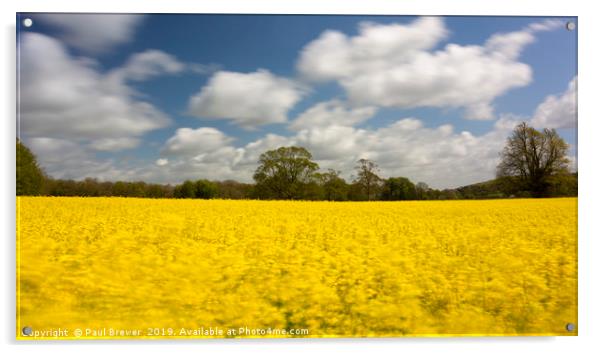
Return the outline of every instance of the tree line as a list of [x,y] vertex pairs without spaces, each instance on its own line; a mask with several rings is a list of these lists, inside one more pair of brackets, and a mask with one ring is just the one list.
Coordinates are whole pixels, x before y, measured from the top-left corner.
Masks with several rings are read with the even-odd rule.
[[368,159],[357,160],[355,173],[350,184],[343,178],[340,171],[330,169],[322,173],[307,149],[297,146],[282,147],[262,153],[253,177],[255,183],[241,183],[236,181],[186,180],[182,184],[174,185],[119,181],[113,182],[87,178],[81,181],[54,179],[46,176],[37,164],[35,157],[27,147],[17,140],[17,195],[78,196],[110,196],[150,198],[247,199],[323,200],[334,201],[369,201],[479,199],[519,197],[542,197],[577,196],[577,173],[569,173],[567,154],[568,146],[554,130],[539,131],[522,122],[514,130],[500,156],[501,160],[497,168],[497,177],[492,180],[453,189],[438,190],[430,187],[424,182],[415,183],[404,176],[381,178],[379,166],[373,161]]

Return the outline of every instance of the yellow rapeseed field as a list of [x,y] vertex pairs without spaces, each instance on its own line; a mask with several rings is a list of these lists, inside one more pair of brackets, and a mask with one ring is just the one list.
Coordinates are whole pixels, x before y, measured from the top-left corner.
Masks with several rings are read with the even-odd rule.
[[[475,201],[343,202],[196,200],[153,200],[149,199],[18,197],[17,202],[17,338],[97,338],[272,337],[331,337],[465,335],[576,335],[577,330],[567,331],[567,323],[577,324],[577,198],[560,199]],[[23,336],[23,327],[30,327],[32,336]]]

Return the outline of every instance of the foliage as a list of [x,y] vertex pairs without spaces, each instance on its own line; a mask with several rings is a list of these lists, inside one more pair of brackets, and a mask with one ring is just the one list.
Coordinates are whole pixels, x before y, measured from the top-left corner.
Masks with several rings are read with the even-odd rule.
[[498,177],[515,176],[522,190],[526,190],[539,197],[548,195],[551,184],[550,176],[560,173],[568,173],[567,143],[560,137],[554,129],[544,129],[540,132],[524,122],[516,126],[512,134],[508,139],[505,147],[501,154],[502,159],[497,168]]
[[485,334],[577,335],[564,329],[567,322],[577,323],[577,199],[341,203],[325,202],[198,200],[155,200],[116,198],[75,198],[19,197],[17,233],[20,252],[18,267],[18,331],[26,324],[39,330],[108,327],[117,329],[148,328],[246,327],[253,328],[308,328],[310,337],[352,337],[453,334]]
[[417,190],[415,185],[407,178],[401,177],[396,178],[389,178],[384,181],[383,185],[382,196],[381,200],[387,200],[391,201],[396,200],[417,200]]
[[208,199],[213,198],[217,196],[219,191],[217,184],[205,179],[199,179],[201,180],[194,181],[186,180],[183,184],[175,186],[173,194],[175,198],[187,198]]
[[577,196],[578,192],[578,177],[577,173],[561,173],[563,172],[552,175],[548,180],[549,184],[548,195],[554,197],[573,196]]
[[428,199],[428,193],[430,189],[428,185],[424,182],[418,182],[416,185],[416,191],[417,199],[420,200],[424,200]]
[[224,199],[248,199],[252,197],[253,191],[253,184],[242,183],[232,180],[227,180],[225,181],[215,181],[218,191],[217,198]]
[[319,168],[318,164],[312,161],[312,154],[302,147],[291,146],[289,147],[283,147],[265,152],[260,156],[259,165],[255,172],[253,177],[256,182],[256,190],[260,192],[261,198],[278,199],[303,199],[304,187],[312,181],[312,176]]
[[378,165],[374,162],[370,160],[366,159],[359,159],[355,168],[357,174],[353,182],[358,185],[362,195],[365,199],[369,201],[375,199],[379,193],[382,182],[382,179],[378,175],[379,170]]
[[17,139],[16,146],[16,195],[39,195],[42,191],[44,179],[44,175],[37,163],[36,158],[30,150]]
[[218,192],[218,188],[216,184],[212,182],[205,179],[202,179],[195,182],[195,198],[206,199],[210,199],[216,197]]
[[142,182],[122,182],[124,181],[111,182],[107,181],[103,182],[93,178],[87,178],[82,181],[66,180],[47,178],[45,182],[44,190],[43,194],[51,196],[84,196],[88,197],[109,196],[131,197],[150,198],[169,198],[173,196],[173,187],[170,185],[154,184]]
[[[520,180],[516,177],[502,177],[496,179],[460,187],[456,189],[459,193],[459,198],[466,199],[483,199],[506,198],[528,198],[533,197],[532,193],[526,190],[522,190]],[[548,177],[549,184],[548,191],[546,196],[553,197],[570,197],[577,196],[577,173],[559,173]]]
[[330,201],[343,201],[347,200],[349,187],[345,180],[340,177],[340,171],[329,169],[327,173],[319,174],[320,184],[323,189],[323,199]]

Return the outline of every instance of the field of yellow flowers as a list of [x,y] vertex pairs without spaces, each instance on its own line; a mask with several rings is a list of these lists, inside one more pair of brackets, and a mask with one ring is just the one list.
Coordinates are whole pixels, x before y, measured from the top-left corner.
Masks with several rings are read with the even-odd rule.
[[569,333],[565,325],[577,322],[577,198],[558,199],[474,201],[350,202],[244,201],[222,200],[153,200],[149,199],[18,197],[17,204],[17,338],[97,338],[328,337],[467,335],[576,335],[576,328]]

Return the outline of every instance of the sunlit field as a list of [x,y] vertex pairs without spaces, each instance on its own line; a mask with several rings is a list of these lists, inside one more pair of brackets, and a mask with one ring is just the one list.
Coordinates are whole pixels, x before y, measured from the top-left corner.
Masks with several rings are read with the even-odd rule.
[[[75,329],[83,330],[79,338],[118,338],[120,330],[140,330],[140,336],[162,338],[253,337],[332,337],[531,334],[536,335],[575,335],[577,331],[568,332],[565,325],[577,322],[577,198],[479,201],[345,202],[261,201],[21,197],[17,201],[18,264],[17,335],[21,339],[23,326],[38,331],[68,329],[67,338],[78,338]],[[209,335],[208,328],[222,329],[224,333]]]

